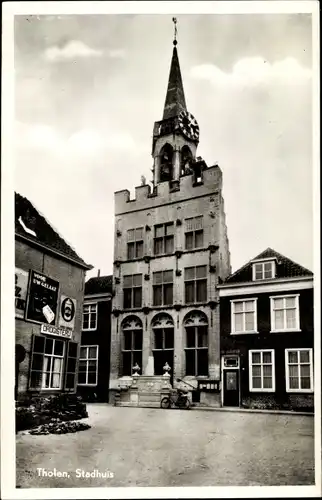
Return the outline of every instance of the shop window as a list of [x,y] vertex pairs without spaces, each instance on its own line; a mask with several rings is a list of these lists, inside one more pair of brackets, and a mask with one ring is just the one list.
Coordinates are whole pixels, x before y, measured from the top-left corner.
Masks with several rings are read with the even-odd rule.
[[66,354],[66,341],[59,339],[34,335],[33,337],[29,388],[36,390],[46,389],[59,390],[63,389],[64,362],[66,362],[65,369],[66,374],[65,389],[74,388],[75,382],[74,383],[76,369],[77,351],[77,343],[69,342],[68,345],[67,357]]

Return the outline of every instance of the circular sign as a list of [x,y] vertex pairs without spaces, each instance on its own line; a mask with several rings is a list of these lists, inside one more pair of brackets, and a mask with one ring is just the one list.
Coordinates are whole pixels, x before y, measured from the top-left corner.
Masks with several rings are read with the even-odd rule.
[[23,361],[24,361],[26,354],[26,349],[20,344],[16,344],[15,349],[15,357],[17,362],[20,363]]
[[65,322],[71,322],[73,319],[75,315],[75,306],[73,301],[69,298],[65,298],[62,303],[61,308],[61,314]]

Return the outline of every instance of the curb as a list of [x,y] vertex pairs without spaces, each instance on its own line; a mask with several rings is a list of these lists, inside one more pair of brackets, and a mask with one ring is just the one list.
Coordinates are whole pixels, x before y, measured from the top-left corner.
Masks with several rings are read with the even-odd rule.
[[[259,409],[255,409],[227,407],[215,407],[195,406],[191,406],[189,411],[215,411],[219,412],[242,413],[249,413],[268,414],[283,415],[304,416],[308,416],[313,417],[315,412],[301,412],[286,410],[279,410]],[[156,409],[163,410],[158,406],[150,406],[116,406],[119,408],[135,408]],[[116,407],[112,403],[86,403],[98,406],[103,406]]]
[[191,410],[196,411],[200,410],[203,411],[213,411],[237,413],[255,413],[270,414],[283,415],[306,416],[314,416],[314,412],[301,412],[286,410],[278,410],[258,409],[236,408],[227,408],[217,407],[219,408],[211,407],[191,407]]

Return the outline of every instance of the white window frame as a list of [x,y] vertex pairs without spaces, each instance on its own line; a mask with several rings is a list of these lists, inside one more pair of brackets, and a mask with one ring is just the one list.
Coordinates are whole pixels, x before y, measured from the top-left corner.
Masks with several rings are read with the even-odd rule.
[[[253,281],[261,281],[269,279],[274,279],[276,276],[276,262],[273,260],[265,260],[267,261],[255,262],[252,265],[252,277]],[[265,278],[264,275],[264,265],[269,263],[270,265],[271,263],[272,275],[270,278]],[[256,278],[256,266],[262,266],[262,273],[263,277],[261,278]]]
[[[250,334],[258,333],[257,314],[257,302],[258,298],[256,297],[248,298],[247,296],[247,298],[231,300],[231,334],[235,335]],[[254,330],[250,330],[236,331],[235,324],[235,303],[240,302],[248,302],[250,301],[254,302],[255,306],[254,307]],[[245,319],[244,322],[245,324]]]
[[[99,345],[95,344],[97,345],[81,345],[80,348],[79,361],[86,361],[86,382],[84,383],[77,383],[77,385],[82,386],[89,386],[96,387],[98,384],[98,363],[99,355],[98,357],[99,349]],[[88,383],[88,361],[94,361],[92,360],[96,361],[96,383]],[[88,358],[89,348],[93,348],[94,346],[96,349],[96,358]],[[82,347],[87,349],[86,354],[86,358],[82,358],[81,355],[81,351]]]
[[[313,378],[313,348],[286,348],[285,351],[285,370],[286,388],[286,392],[291,393],[314,393]],[[310,389],[301,389],[303,388],[296,389],[290,388],[289,381],[289,362],[288,353],[294,351],[298,352],[303,351],[309,351],[310,375]],[[299,374],[298,373],[299,383],[301,383]],[[301,364],[300,362],[297,364],[298,368]]]
[[[273,349],[253,349],[255,350],[250,350],[248,351],[249,361],[249,391],[252,392],[275,392],[275,350]],[[253,388],[252,371],[252,354],[255,353],[262,353],[265,352],[270,352],[272,356],[272,388]],[[263,382],[263,369],[261,369],[261,382]],[[262,354],[261,357],[261,367],[263,366],[262,359]]]
[[[98,311],[97,302],[87,302],[83,304],[82,323],[82,331],[93,331],[97,329],[97,321]],[[84,328],[84,307],[86,306],[96,306],[95,308],[95,327],[90,327],[91,319],[91,314],[94,314],[94,313],[89,312],[89,326],[88,328]]]
[[[54,338],[53,339],[52,353],[45,353],[44,351],[43,358],[42,378],[41,387],[41,391],[53,391],[57,390],[57,391],[62,389],[64,375],[66,368],[64,365],[65,361],[66,347],[66,342],[60,339]],[[63,346],[63,354],[61,355],[54,354],[55,345],[56,341],[62,342]],[[53,369],[54,359],[60,359],[61,361],[60,368],[60,372],[54,372]],[[59,387],[52,387],[53,375],[59,373]],[[50,375],[50,387],[45,386],[46,375],[48,372]],[[49,370],[44,370],[46,358],[50,360]],[[45,345],[46,347],[46,340]]]
[[[270,296],[270,305],[271,327],[271,332],[301,332],[300,326],[300,322],[299,299],[299,294],[289,294],[287,295],[278,295]],[[285,319],[286,317],[284,313],[284,328],[280,329],[275,328],[274,301],[276,299],[286,299],[288,298],[295,298],[295,319],[296,323],[294,328],[285,328],[285,323],[286,323]],[[284,312],[287,309],[283,308]]]

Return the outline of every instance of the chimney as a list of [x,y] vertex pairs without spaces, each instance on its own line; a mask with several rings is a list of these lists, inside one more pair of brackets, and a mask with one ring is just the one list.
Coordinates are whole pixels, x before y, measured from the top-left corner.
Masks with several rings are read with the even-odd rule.
[[100,269],[98,269],[97,277],[100,277]]

